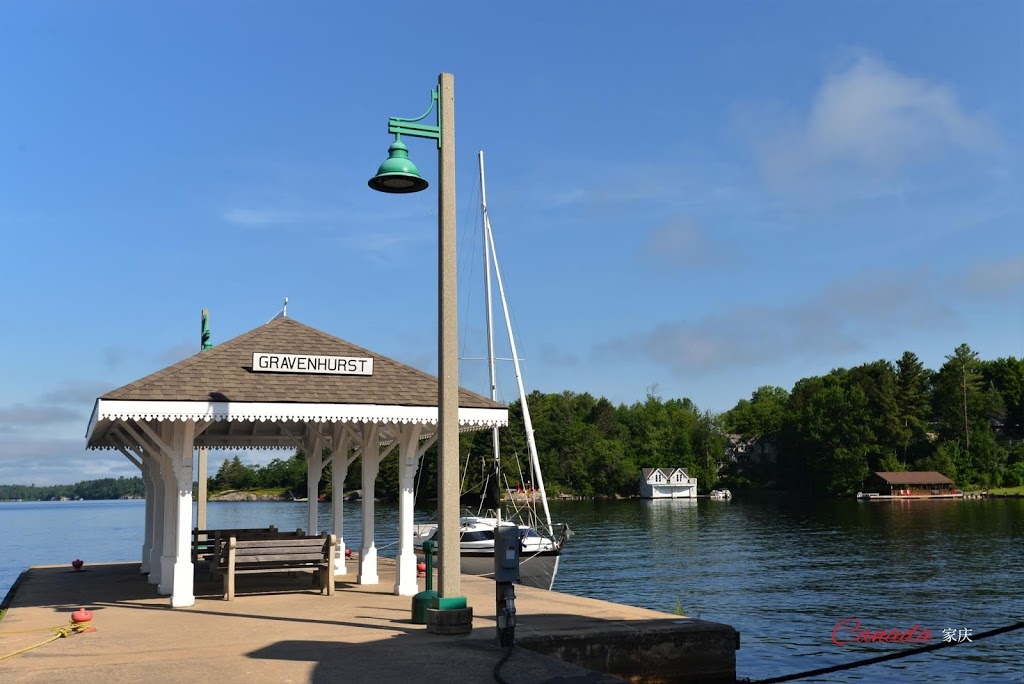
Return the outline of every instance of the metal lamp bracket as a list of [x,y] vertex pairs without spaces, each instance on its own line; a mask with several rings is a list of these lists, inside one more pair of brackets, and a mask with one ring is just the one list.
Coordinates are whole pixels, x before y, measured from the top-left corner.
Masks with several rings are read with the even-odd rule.
[[[388,132],[397,136],[404,135],[415,137],[433,139],[437,140],[437,148],[442,149],[441,127],[442,119],[442,110],[439,98],[439,87],[431,90],[431,101],[427,111],[419,117],[413,118],[389,117],[388,122]],[[423,120],[434,110],[437,106],[437,126],[416,123]]]

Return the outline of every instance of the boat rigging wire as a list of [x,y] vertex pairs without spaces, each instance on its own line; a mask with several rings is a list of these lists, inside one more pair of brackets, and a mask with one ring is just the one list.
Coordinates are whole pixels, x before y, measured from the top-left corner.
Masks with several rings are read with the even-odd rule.
[[[757,680],[744,679],[739,681],[754,684],[774,684],[851,669],[887,661],[899,659],[952,646],[958,646],[960,642],[950,640],[924,646],[864,659],[845,664],[816,669],[767,679]],[[1011,625],[991,630],[975,635],[971,635],[972,642],[1024,628],[1024,620]]]

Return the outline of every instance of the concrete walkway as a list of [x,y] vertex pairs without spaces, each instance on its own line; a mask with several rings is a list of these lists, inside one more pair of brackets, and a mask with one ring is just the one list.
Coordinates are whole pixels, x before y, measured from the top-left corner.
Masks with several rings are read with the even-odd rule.
[[[461,586],[475,612],[473,634],[463,637],[436,636],[411,621],[411,598],[393,596],[394,566],[381,559],[379,585],[356,585],[354,572],[339,578],[334,597],[321,596],[306,574],[291,576],[240,576],[236,601],[222,601],[220,585],[197,575],[195,606],[173,610],[132,563],[87,565],[80,573],[68,567],[34,567],[24,575],[5,618],[0,623],[0,657],[44,640],[53,632],[25,632],[68,624],[71,613],[81,606],[93,610],[96,632],[62,638],[0,661],[0,680],[6,683],[72,681],[111,682],[339,682],[489,682],[504,651],[495,644],[494,584],[489,580],[464,575]],[[731,630],[727,626],[681,618],[652,611],[517,586],[518,643],[556,643],[561,638],[608,638],[627,643],[634,635],[659,631],[697,636]],[[617,679],[523,648],[516,648],[499,672],[507,682],[609,682]],[[732,652],[732,673],[718,671],[719,681],[734,681],[735,659]],[[680,681],[707,681],[684,676]]]

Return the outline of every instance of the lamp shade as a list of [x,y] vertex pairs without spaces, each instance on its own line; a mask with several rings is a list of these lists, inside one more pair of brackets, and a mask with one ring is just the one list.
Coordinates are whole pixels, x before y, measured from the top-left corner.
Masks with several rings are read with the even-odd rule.
[[375,176],[368,181],[369,188],[388,193],[409,193],[421,191],[428,187],[428,182],[420,176],[418,169],[408,158],[408,149],[398,138],[389,146],[388,157],[380,166]]

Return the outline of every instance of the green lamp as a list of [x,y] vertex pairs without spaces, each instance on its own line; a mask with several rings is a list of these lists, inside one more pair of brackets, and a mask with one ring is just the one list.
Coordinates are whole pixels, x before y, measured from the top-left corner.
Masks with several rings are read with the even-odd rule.
[[381,164],[375,176],[368,181],[368,186],[375,190],[388,193],[411,193],[424,190],[428,187],[428,183],[420,174],[416,166],[410,161],[407,147],[401,140],[400,135],[396,134],[396,139],[390,146],[388,152],[388,159]]

